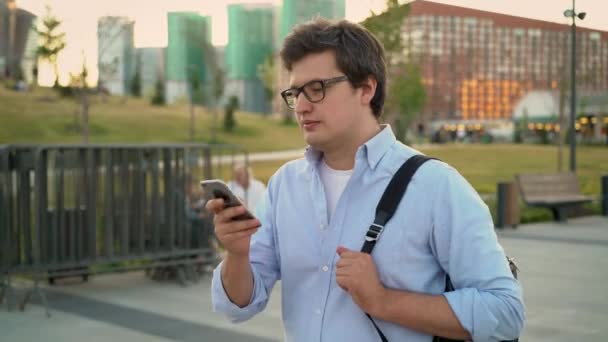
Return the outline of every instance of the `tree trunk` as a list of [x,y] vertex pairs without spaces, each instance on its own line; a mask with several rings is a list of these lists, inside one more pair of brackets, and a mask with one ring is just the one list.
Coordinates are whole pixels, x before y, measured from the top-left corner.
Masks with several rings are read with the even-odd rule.
[[89,101],[87,92],[86,88],[81,90],[81,103],[82,125],[82,132],[83,144],[89,144]]
[[194,105],[191,99],[189,108],[190,110],[190,122],[189,133],[190,141],[193,142],[195,141],[195,112]]
[[59,76],[58,65],[56,59],[52,61],[53,67],[53,68],[55,76],[55,80],[53,86],[54,87],[58,87],[59,85],[59,79],[58,74]]
[[216,106],[213,111],[212,125],[211,136],[211,142],[214,143],[217,141],[217,133],[218,125],[219,109],[220,111],[219,107]]

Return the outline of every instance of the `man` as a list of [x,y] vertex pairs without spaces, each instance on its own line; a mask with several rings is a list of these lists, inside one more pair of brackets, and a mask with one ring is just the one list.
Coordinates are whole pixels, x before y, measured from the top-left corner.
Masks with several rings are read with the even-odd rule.
[[[290,88],[281,92],[286,104],[292,108],[309,147],[304,158],[289,162],[279,169],[269,182],[264,209],[258,220],[232,221],[233,217],[245,211],[242,207],[224,209],[221,199],[210,201],[206,206],[215,213],[215,231],[227,251],[222,263],[214,272],[212,290],[214,309],[225,314],[234,322],[244,321],[263,310],[276,280],[282,280],[282,315],[286,341],[380,341],[379,335],[364,313],[370,313],[389,341],[431,341],[433,335],[478,341],[497,341],[518,337],[523,325],[524,311],[520,286],[511,274],[502,249],[498,244],[489,210],[473,189],[453,168],[439,161],[426,162],[415,174],[395,214],[386,226],[371,256],[360,252],[368,226],[373,222],[376,205],[393,175],[406,159],[420,153],[396,141],[389,126],[378,124],[386,92],[386,74],[383,47],[372,34],[358,25],[344,21],[334,24],[319,19],[295,28],[285,41],[280,55],[290,75]],[[444,293],[446,272],[450,275],[456,291]]]
[[264,184],[258,180],[255,179],[251,170],[251,169],[244,164],[238,162],[233,169],[234,180],[227,183],[228,187],[233,191],[235,195],[242,199],[248,209],[249,209],[253,212],[257,212],[259,206],[263,199],[264,193],[266,188]]

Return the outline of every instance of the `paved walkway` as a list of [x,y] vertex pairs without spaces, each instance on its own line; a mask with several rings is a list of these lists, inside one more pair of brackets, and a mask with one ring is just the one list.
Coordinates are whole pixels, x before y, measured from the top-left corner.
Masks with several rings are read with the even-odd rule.
[[[52,312],[51,318],[46,318],[43,308],[37,304],[28,305],[25,312],[7,312],[6,303],[0,304],[0,341],[35,341],[42,340],[52,342],[93,341],[219,341],[226,342],[247,341],[258,342],[282,340],[283,333],[280,318],[280,300],[277,287],[266,311],[244,324],[233,325],[211,311],[210,284],[209,278],[204,278],[198,283],[184,288],[172,282],[156,282],[147,278],[140,272],[96,276],[88,283],[74,282],[46,289]],[[498,231],[499,238],[507,253],[517,259],[520,267],[520,278],[523,283],[528,319],[521,341],[576,341],[605,342],[608,338],[608,218],[588,217],[572,220],[566,224],[545,223],[520,226],[517,230]]]

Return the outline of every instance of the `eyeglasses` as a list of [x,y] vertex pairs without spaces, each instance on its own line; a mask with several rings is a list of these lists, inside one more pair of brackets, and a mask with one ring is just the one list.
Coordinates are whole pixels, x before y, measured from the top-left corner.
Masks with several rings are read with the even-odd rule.
[[313,103],[317,103],[323,100],[326,94],[326,88],[336,83],[349,80],[347,76],[344,75],[333,78],[321,80],[312,80],[308,82],[300,87],[287,89],[281,92],[282,97],[289,108],[294,109],[296,104],[297,98],[303,92],[307,100]]

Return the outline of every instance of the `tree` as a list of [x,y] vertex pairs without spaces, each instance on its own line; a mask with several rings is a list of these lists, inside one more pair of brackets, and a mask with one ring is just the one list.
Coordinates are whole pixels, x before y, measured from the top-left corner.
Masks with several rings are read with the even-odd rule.
[[274,96],[276,92],[276,81],[277,71],[275,67],[274,59],[271,53],[264,61],[263,63],[258,66],[257,74],[262,83],[264,87],[265,95],[267,100],[271,105]]
[[51,9],[48,5],[46,8],[46,13],[42,20],[42,29],[37,30],[40,41],[36,51],[37,55],[40,59],[45,60],[52,65],[55,75],[54,87],[58,87],[59,83],[58,78],[59,78],[57,60],[58,55],[66,46],[65,37],[65,33],[59,31],[62,22],[55,16],[51,13]]
[[390,74],[396,76],[388,89],[387,103],[387,107],[400,113],[395,119],[396,136],[403,140],[407,140],[407,131],[411,124],[415,116],[425,103],[426,97],[425,91],[421,81],[421,75],[420,68],[416,65],[409,63],[400,63],[393,68],[394,72]]
[[370,17],[366,18],[361,24],[373,33],[383,45],[386,52],[387,74],[393,77],[387,80],[387,100],[385,106],[385,120],[395,125],[397,138],[403,142],[406,138],[406,133],[408,128],[425,103],[425,91],[422,83],[420,67],[411,60],[405,60],[404,47],[401,34],[401,28],[409,12],[409,4],[399,4],[397,0],[386,0],[387,7],[385,11],[379,14],[371,13]]
[[165,105],[166,100],[165,97],[165,89],[163,79],[159,76],[155,84],[155,89],[154,94],[151,100],[151,104],[154,105],[160,106]]
[[74,111],[74,121],[73,126],[76,131],[80,131],[83,145],[89,143],[89,109],[90,105],[89,96],[89,87],[87,81],[88,73],[88,69],[86,65],[86,59],[83,51],[83,56],[81,70],[77,73],[70,73],[70,81],[68,87],[59,87],[65,91],[69,92],[72,97],[75,97],[79,107]]
[[235,111],[237,111],[239,107],[239,101],[237,96],[231,96],[228,101],[225,107],[224,124],[224,130],[229,132],[233,131],[237,124],[235,116]]
[[133,77],[131,81],[131,94],[135,97],[141,97],[142,88],[141,81],[141,56],[138,52],[136,55],[135,62],[135,71]]
[[213,79],[212,88],[214,103],[214,107],[212,110],[213,114],[212,123],[212,136],[211,141],[214,142],[216,141],[216,133],[218,126],[217,122],[218,120],[218,113],[220,110],[219,104],[224,92],[225,84],[225,73],[223,69],[219,68],[216,63],[216,67],[213,70]]
[[194,142],[195,138],[195,115],[194,104],[203,102],[201,88],[201,82],[198,69],[196,65],[190,65],[189,72],[187,72],[189,92],[189,106],[190,110],[189,129],[189,137],[191,142]]
[[387,7],[385,11],[379,14],[372,12],[370,17],[366,18],[361,24],[370,31],[373,32],[383,45],[385,50],[388,64],[392,66],[396,63],[396,59],[403,55],[403,44],[401,34],[401,28],[409,12],[409,6],[405,4],[400,5],[397,0],[386,0]]
[[[204,105],[213,112],[213,125],[216,126],[218,105],[223,94],[224,88],[224,72],[219,66],[215,49],[211,44],[204,28],[200,26],[199,20],[188,19],[187,23],[183,28],[182,34],[186,37],[189,46],[198,47],[200,52],[200,56],[197,55],[195,59],[199,59],[205,63],[189,64],[187,72],[190,91],[189,101],[190,103],[190,138],[194,139],[195,116],[194,109],[194,104]],[[212,129],[212,140],[215,140],[215,126]],[[193,61],[192,56],[186,57]]]

